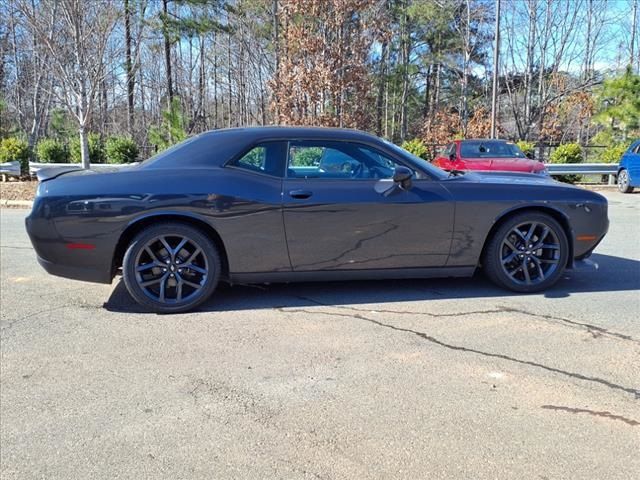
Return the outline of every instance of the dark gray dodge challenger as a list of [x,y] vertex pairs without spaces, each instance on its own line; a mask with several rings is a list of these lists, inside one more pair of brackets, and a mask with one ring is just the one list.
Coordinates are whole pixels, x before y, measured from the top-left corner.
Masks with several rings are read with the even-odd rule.
[[602,195],[554,181],[545,175],[506,173],[447,173],[384,140],[362,132],[343,129],[266,127],[205,132],[128,169],[101,173],[76,167],[40,170],[38,191],[26,227],[41,264],[50,274],[86,281],[109,283],[120,271],[132,298],[150,310],[163,313],[188,311],[209,298],[219,282],[283,282],[333,279],[467,277],[480,267],[496,285],[519,292],[541,291],[555,284],[565,270],[585,261],[608,231],[607,202]]

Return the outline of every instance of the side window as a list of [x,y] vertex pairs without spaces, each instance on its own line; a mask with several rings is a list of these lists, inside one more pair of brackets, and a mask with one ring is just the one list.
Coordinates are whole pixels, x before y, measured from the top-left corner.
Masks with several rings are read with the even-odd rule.
[[377,151],[363,145],[345,142],[326,142],[310,141],[308,142],[291,142],[289,148],[287,176],[293,178],[348,179],[379,179],[392,178],[395,170],[396,164],[393,160]]
[[238,160],[235,164],[237,166],[252,170],[257,170],[264,171],[266,163],[266,146],[257,146],[248,152]]
[[274,176],[282,176],[283,167],[286,150],[286,143],[282,142],[269,142],[257,145],[240,157],[231,163],[230,165],[238,168]]
[[635,148],[634,150],[633,148],[633,153],[640,154],[640,143],[638,143],[636,147]]

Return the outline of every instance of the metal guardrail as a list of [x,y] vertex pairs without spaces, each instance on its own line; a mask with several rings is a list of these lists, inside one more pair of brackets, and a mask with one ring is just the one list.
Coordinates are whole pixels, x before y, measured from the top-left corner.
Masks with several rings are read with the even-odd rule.
[[[29,171],[30,175],[35,176],[40,169],[47,168],[65,167],[76,166],[81,169],[80,164],[66,163],[43,163],[29,162]],[[18,177],[21,175],[21,169],[20,162],[17,161],[0,163],[0,175]],[[92,164],[90,169],[98,171],[112,171],[131,166],[137,163],[129,163],[127,164]]]
[[[80,164],[72,163],[41,163],[29,162],[29,171],[32,176],[35,176],[39,170],[45,168],[68,167],[76,166],[79,168],[81,168]],[[90,168],[97,171],[112,171],[131,166],[137,163],[117,164],[101,164],[93,163]]]
[[618,166],[617,164],[597,163],[579,163],[577,164],[545,164],[548,170],[550,175],[557,175],[578,174],[585,175],[589,174],[602,175],[617,175]]
[[19,177],[21,172],[20,162],[16,161],[11,162],[0,163],[0,175],[3,175]]

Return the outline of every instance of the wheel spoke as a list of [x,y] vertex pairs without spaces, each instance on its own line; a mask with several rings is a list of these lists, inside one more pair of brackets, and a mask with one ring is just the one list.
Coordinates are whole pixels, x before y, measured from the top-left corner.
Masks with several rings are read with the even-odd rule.
[[529,285],[531,284],[531,278],[528,269],[529,268],[526,261],[524,261],[522,266],[523,272],[525,279],[525,283]]
[[196,249],[184,263],[187,264],[192,264],[193,260],[201,253],[201,249],[200,248],[196,248]]
[[175,257],[180,251],[188,241],[188,239],[187,238],[183,238],[180,242],[176,247],[176,248],[172,250],[172,259],[174,259],[175,261]]
[[518,251],[514,251],[506,257],[502,259],[502,263],[505,264],[507,264],[514,260],[518,255]]
[[154,285],[164,280],[167,276],[166,274],[159,277],[154,278],[154,279],[143,282],[140,283],[140,286],[145,288],[149,286]]
[[544,241],[549,234],[550,230],[547,226],[543,226],[543,229],[541,235],[539,236],[537,241],[532,250],[536,250],[540,248],[543,244]]
[[556,244],[542,244],[539,248],[540,249],[560,250],[560,245]]
[[528,245],[532,238],[536,228],[538,224],[536,223],[531,223],[531,225],[528,232],[525,237],[525,241],[527,244]]
[[160,286],[159,297],[160,302],[165,302],[166,288],[166,281],[168,277],[169,276],[165,275],[161,278]]
[[144,247],[145,252],[149,255],[154,262],[156,262],[160,263],[159,260],[153,251],[150,249],[148,245]]
[[137,272],[142,272],[150,269],[156,267],[160,267],[163,265],[158,262],[154,261],[153,262],[137,266],[136,269]]
[[183,278],[182,277],[182,282],[187,285],[192,287],[196,289],[200,289],[202,286],[202,285],[197,283],[191,282]]
[[167,251],[169,257],[173,258],[172,248],[171,248],[169,244],[166,240],[164,236],[162,237],[160,237],[159,240]]
[[536,262],[536,265],[538,270],[539,276],[539,280],[542,281],[545,279],[545,275],[541,264]]
[[527,242],[526,237],[518,228],[514,228],[512,232],[518,235],[522,240],[522,241]]
[[181,301],[182,300],[182,296],[183,280],[179,278],[177,283],[176,292],[176,299],[177,301]]
[[504,241],[504,244],[513,251],[515,252],[519,250],[518,249],[507,237]]
[[191,270],[192,270],[203,275],[206,275],[208,271],[194,264],[191,263],[187,265],[183,265],[183,269],[184,268]]

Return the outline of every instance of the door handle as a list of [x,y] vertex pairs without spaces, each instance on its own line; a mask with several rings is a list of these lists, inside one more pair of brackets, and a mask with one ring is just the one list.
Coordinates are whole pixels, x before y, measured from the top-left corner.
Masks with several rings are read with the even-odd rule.
[[303,190],[293,190],[289,192],[289,194],[292,198],[301,199],[306,199],[311,197],[312,196],[312,192]]

